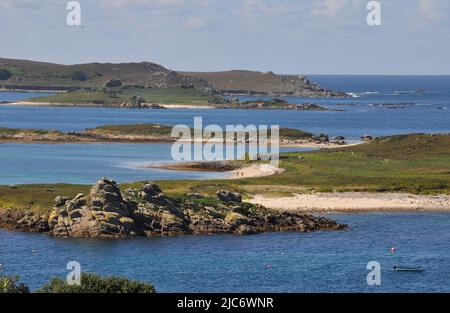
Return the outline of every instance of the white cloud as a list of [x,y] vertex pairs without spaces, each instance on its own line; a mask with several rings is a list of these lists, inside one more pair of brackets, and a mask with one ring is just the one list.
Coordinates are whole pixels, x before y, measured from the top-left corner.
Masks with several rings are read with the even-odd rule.
[[435,20],[435,21],[439,20],[443,18],[449,14],[450,6],[450,1],[446,0],[419,0],[419,1],[418,5],[420,14],[424,17],[430,20]]

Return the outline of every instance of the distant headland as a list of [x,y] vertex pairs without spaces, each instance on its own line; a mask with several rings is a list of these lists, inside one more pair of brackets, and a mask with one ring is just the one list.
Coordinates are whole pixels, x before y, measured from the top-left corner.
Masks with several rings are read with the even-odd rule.
[[[288,96],[307,97],[351,97],[346,93],[327,89],[309,80],[305,75],[279,75],[272,72],[265,72],[236,70],[220,72],[179,72],[171,70],[157,64],[148,62],[134,63],[95,63],[72,65],[64,65],[34,61],[0,58],[0,90],[27,91],[55,91],[57,95],[43,98],[31,99],[35,103],[85,105],[139,107],[148,102],[155,107],[161,104],[206,105],[225,108],[232,107],[256,109],[258,106],[230,101],[228,97],[236,95],[248,95],[271,98]],[[263,103],[265,107],[287,109],[294,109],[286,103],[276,102]],[[301,108],[309,110],[321,109],[314,106],[309,106]]]

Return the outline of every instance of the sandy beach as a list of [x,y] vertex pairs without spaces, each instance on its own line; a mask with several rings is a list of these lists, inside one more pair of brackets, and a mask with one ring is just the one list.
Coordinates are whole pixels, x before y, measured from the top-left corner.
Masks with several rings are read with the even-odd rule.
[[450,195],[444,195],[430,196],[409,194],[403,193],[376,193],[354,192],[347,192],[343,193],[326,193],[304,194],[296,194],[291,197],[265,197],[262,195],[257,195],[248,202],[262,205],[273,209],[290,210],[325,213],[328,212],[358,212],[383,211],[450,211]]
[[344,144],[339,144],[331,142],[326,143],[306,142],[302,143],[298,143],[280,142],[279,145],[280,147],[289,148],[306,148],[325,149],[329,149],[344,148],[359,145],[363,143],[363,142],[350,143]]
[[269,176],[282,173],[284,169],[276,167],[270,164],[257,164],[246,167],[240,169],[226,172],[227,174],[226,179],[241,179],[258,177],[262,177]]
[[[86,104],[80,103],[75,104],[71,103],[57,103],[43,102],[21,101],[16,102],[6,103],[2,105],[15,106],[57,106],[62,107],[60,106],[67,107],[65,106],[74,107],[106,107],[103,104],[85,103]],[[180,104],[157,104],[157,105],[166,109],[214,109],[213,106],[202,105]],[[121,106],[116,106],[119,107]]]
[[181,104],[157,104],[167,109],[214,109],[216,108],[212,106],[202,105],[191,105],[185,104],[187,105]]
[[85,103],[87,104],[79,103],[75,104],[69,103],[59,103],[41,102],[23,101],[20,101],[16,102],[12,102],[1,105],[8,106],[37,106],[35,107],[44,106],[67,107],[101,107],[104,105],[100,104],[95,104]]

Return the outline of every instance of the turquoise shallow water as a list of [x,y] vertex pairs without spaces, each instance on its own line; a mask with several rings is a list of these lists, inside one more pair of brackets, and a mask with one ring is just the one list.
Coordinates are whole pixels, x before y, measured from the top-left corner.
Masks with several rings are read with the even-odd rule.
[[170,162],[170,153],[171,145],[167,144],[111,144],[107,143],[69,144],[30,144],[9,143],[0,145],[0,184],[54,183],[80,183],[91,184],[101,177],[110,177],[120,182],[125,182],[162,179],[199,178],[211,178],[221,176],[220,174],[212,173],[181,172],[144,168],[146,165]]
[[[218,236],[190,236],[178,238],[142,238],[118,241],[57,239],[38,234],[15,233],[0,231],[0,262],[2,271],[11,274],[18,274],[33,287],[39,286],[54,276],[66,277],[66,263],[75,260],[81,263],[83,270],[105,274],[121,275],[154,283],[159,292],[376,292],[450,292],[450,213],[375,213],[371,214],[352,214],[332,216],[337,220],[351,225],[351,230],[343,232],[286,233],[274,233],[251,236],[222,235]],[[379,261],[382,267],[382,285],[378,287],[369,287],[366,282],[366,266],[369,261]],[[413,266],[424,266],[425,273],[396,273],[391,270],[394,265]],[[398,252],[393,255],[388,251],[394,245]]]
[[[0,145],[0,184],[63,183],[92,184],[101,177],[108,177],[120,182],[128,182],[150,180],[177,179],[200,179],[225,177],[225,173],[191,172],[185,172],[148,168],[149,165],[174,162],[171,156],[171,144],[121,144],[99,143],[77,144],[57,144],[5,143]],[[279,151],[298,151],[311,149],[283,148]]]

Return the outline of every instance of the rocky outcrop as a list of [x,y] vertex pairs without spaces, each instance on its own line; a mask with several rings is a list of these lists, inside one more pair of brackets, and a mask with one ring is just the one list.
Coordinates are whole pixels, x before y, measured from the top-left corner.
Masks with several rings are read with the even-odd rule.
[[272,96],[286,96],[309,97],[351,97],[343,92],[335,91],[326,89],[318,84],[313,82],[303,75],[278,75],[272,72],[260,72],[252,71],[232,70],[234,71],[212,72],[182,72],[181,74],[188,76],[206,80],[211,84],[214,89],[223,93],[232,95],[239,94],[265,95]]
[[59,196],[55,200],[55,206],[48,215],[40,215],[29,212],[3,211],[0,215],[0,226],[27,231],[43,232],[60,237],[89,238],[122,238],[132,236],[177,236],[191,234],[218,234],[222,233],[251,234],[276,231],[297,231],[302,232],[322,229],[335,230],[345,229],[345,225],[341,225],[329,219],[303,214],[273,211],[260,206],[242,202],[242,195],[224,190],[217,193],[217,198],[209,198],[199,194],[188,194],[180,199],[176,199],[165,196],[159,186],[153,183],[148,183],[139,188],[129,188],[122,193],[118,185],[113,181],[102,177],[92,188],[89,195],[79,194],[71,199]]
[[116,79],[112,79],[108,80],[108,81],[104,83],[103,88],[113,88],[122,86],[122,82],[120,80]]
[[314,103],[310,103],[296,104],[289,103],[283,100],[280,101],[276,99],[268,101],[249,101],[243,102],[235,101],[231,101],[220,103],[215,104],[215,107],[223,109],[263,110],[278,110],[301,111],[343,111],[338,109],[332,109],[324,107]]
[[224,190],[218,192],[217,195],[219,199],[220,200],[225,203],[241,203],[242,201],[242,195],[237,193],[235,193],[228,191]]
[[365,141],[370,141],[374,139],[374,137],[370,135],[364,134],[366,135],[361,136],[361,139]]

